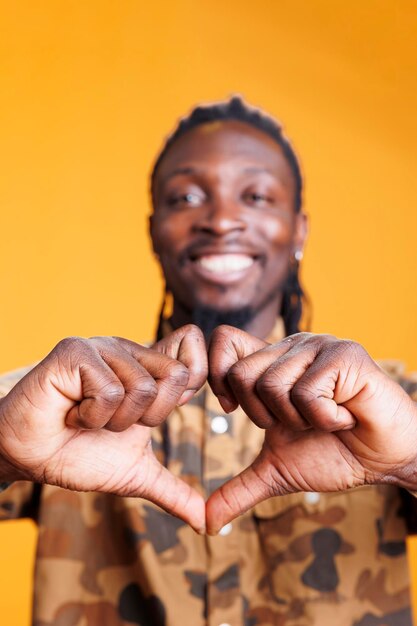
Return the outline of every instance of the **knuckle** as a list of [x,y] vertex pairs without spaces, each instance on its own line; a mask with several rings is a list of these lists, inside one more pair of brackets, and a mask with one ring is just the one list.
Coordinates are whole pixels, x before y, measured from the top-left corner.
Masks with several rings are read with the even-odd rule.
[[227,336],[234,333],[237,330],[230,326],[225,324],[220,324],[222,325],[217,326],[213,332],[213,336]]
[[250,369],[247,364],[243,361],[239,361],[231,366],[227,373],[227,378],[230,384],[242,384],[250,381]]
[[194,324],[186,324],[182,329],[184,336],[187,335],[194,335],[200,337],[204,337],[202,332],[200,328]]
[[334,357],[337,361],[341,360],[343,364],[349,365],[353,363],[361,365],[370,358],[367,352],[362,345],[350,339],[344,339],[342,340],[338,340],[335,346],[335,350]]
[[135,385],[132,389],[130,393],[133,401],[138,404],[142,404],[144,402],[149,402],[154,401],[158,394],[158,388],[156,382],[152,379],[148,379],[140,382]]
[[112,343],[112,339],[111,337],[99,336],[93,336],[88,339],[90,343],[96,347],[97,345],[100,347],[104,347],[108,346]]
[[270,374],[265,374],[258,379],[256,383],[256,388],[257,392],[261,395],[269,395],[272,391],[276,391],[281,387],[280,382],[278,377]]
[[258,380],[256,384],[256,389],[260,394],[269,395],[272,393],[278,398],[287,393],[289,388],[293,385],[293,379],[287,379],[279,367],[278,369],[271,369],[264,373]]
[[63,339],[58,343],[55,349],[60,352],[69,352],[78,351],[82,349],[85,349],[89,342],[84,338],[77,336],[71,336]]
[[215,344],[228,342],[233,335],[236,334],[236,329],[230,326],[226,325],[219,325],[213,330],[211,337],[211,343]]
[[328,334],[303,333],[302,333],[300,333],[301,339],[301,344],[303,345],[307,344],[313,347],[318,350],[324,346],[337,342],[337,338],[332,335]]
[[170,382],[175,385],[182,386],[187,385],[189,378],[189,372],[186,366],[178,362],[174,362],[169,365],[168,369],[167,376]]
[[98,350],[108,350],[118,346],[118,343],[115,337],[109,336],[94,336],[90,337],[88,341]]
[[344,340],[340,340],[340,346],[343,351],[345,351],[355,356],[364,356],[366,353],[365,349],[358,343],[352,340],[348,339]]
[[336,336],[328,333],[323,333],[319,334],[313,335],[317,340],[323,343],[331,343],[338,342],[339,340]]
[[300,332],[290,336],[289,339],[292,339],[294,344],[301,346],[309,345],[313,346],[320,345],[324,342],[327,335],[309,332]]
[[112,406],[117,405],[122,401],[125,395],[125,390],[122,384],[114,381],[104,383],[100,390],[100,396],[102,400],[107,404]]
[[315,391],[312,385],[307,381],[303,380],[296,383],[293,387],[290,393],[290,397],[294,404],[300,404],[307,405],[311,403],[315,399],[316,395]]

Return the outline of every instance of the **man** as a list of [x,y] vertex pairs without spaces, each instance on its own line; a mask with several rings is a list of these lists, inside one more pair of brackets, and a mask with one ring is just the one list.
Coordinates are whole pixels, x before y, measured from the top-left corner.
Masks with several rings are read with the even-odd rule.
[[[33,621],[37,626],[124,625],[344,625],[411,624],[405,549],[406,521],[398,487],[417,490],[417,409],[411,398],[379,368],[359,345],[325,335],[297,334],[302,295],[297,270],[307,232],[306,219],[301,210],[301,178],[296,157],[276,123],[235,98],[228,103],[195,110],[178,128],[157,160],[152,178],[153,213],[150,233],[174,302],[169,321],[162,310],[157,343],[149,349],[120,338],[67,339],[5,396],[0,405],[0,480],[31,480],[12,485],[1,496],[4,517],[33,514],[40,526]],[[208,374],[211,387],[203,386]]]

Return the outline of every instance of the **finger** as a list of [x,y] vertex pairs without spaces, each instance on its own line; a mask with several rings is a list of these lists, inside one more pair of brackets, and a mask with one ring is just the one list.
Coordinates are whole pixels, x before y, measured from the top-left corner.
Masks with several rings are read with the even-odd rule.
[[82,400],[70,409],[66,417],[66,424],[75,428],[92,429],[98,429],[104,427],[114,414],[123,401],[125,394],[124,387],[114,372],[101,358],[97,351],[96,355],[91,352],[79,365],[78,371],[82,392]]
[[155,344],[152,348],[159,352],[179,361],[187,367],[189,374],[188,384],[186,390],[182,395],[179,401],[180,405],[184,404],[190,400],[193,396],[203,385],[206,382],[208,373],[208,361],[206,345],[203,333],[197,326],[189,324],[178,329]]
[[217,397],[223,409],[227,412],[234,410],[238,406],[238,402],[229,383],[227,375],[231,367],[236,363],[248,355],[261,349],[269,344],[260,339],[253,337],[245,332],[230,326],[223,325],[216,328],[212,334],[210,339],[209,350],[209,383],[214,393]]
[[317,343],[313,342],[308,343],[301,340],[285,353],[280,355],[264,372],[258,379],[256,385],[256,391],[261,399],[275,419],[279,421],[292,430],[304,430],[311,428],[311,424],[292,401],[292,393],[294,388],[307,369],[315,359],[318,349]]
[[147,348],[125,339],[117,338],[117,340],[146,370],[153,378],[157,385],[157,395],[154,401],[148,408],[140,421],[143,425],[155,427],[164,421],[176,406],[181,396],[187,387],[189,378],[189,373],[185,365],[151,348]]
[[[52,412],[55,417],[54,422],[49,421],[47,429],[51,429],[53,424],[60,428],[62,424],[83,429],[99,429],[106,425],[123,401],[125,394],[124,386],[111,368],[103,359],[91,341],[78,337],[70,337],[61,341],[51,352],[20,384],[29,388],[24,395],[32,405],[31,414],[44,422],[46,416]],[[62,423],[56,417],[61,415]],[[42,429],[47,425],[42,423]]]
[[262,462],[262,452],[252,465],[223,485],[210,496],[206,503],[206,526],[207,534],[216,535],[223,526],[244,513],[260,502],[275,495],[281,495],[279,487],[271,478],[267,464]]
[[[276,361],[280,361],[284,355],[288,354],[300,343],[304,340],[304,334],[299,334],[287,338],[276,344],[269,345],[236,362],[229,370],[227,374],[227,381],[233,393],[234,397],[254,423],[261,428],[271,428],[276,422],[276,418],[281,416],[279,402],[272,403],[273,410],[265,403],[261,392],[264,392],[265,398],[270,399],[271,393],[278,397],[287,392],[287,387],[278,380],[274,380],[271,386],[270,369]],[[292,421],[296,423],[298,428],[304,429],[308,426],[300,416],[296,414],[296,409],[292,407]]]
[[237,401],[244,411],[259,428],[269,428],[273,426],[275,421],[274,415],[270,411],[259,396],[257,390],[257,384],[259,379],[275,357],[263,350],[246,358],[238,362],[231,367],[227,375],[227,381]]
[[291,393],[292,402],[303,416],[316,429],[328,432],[334,432],[353,428],[356,424],[356,418],[344,404],[356,396],[365,385],[366,377],[361,384],[359,370],[355,367],[352,350],[349,342],[338,340],[325,345],[311,364],[295,385]]
[[112,338],[94,338],[90,340],[95,344],[102,358],[113,371],[124,387],[124,397],[121,403],[105,426],[109,430],[119,432],[138,422],[157,397],[158,391],[157,383],[142,365],[138,362]]
[[158,462],[155,457],[152,457],[149,466],[149,471],[147,474],[147,484],[150,486],[144,489],[139,495],[153,502],[161,507],[169,513],[182,519],[188,524],[197,532],[201,534],[205,533],[205,521],[206,511],[204,498],[198,492],[183,481],[176,477]]

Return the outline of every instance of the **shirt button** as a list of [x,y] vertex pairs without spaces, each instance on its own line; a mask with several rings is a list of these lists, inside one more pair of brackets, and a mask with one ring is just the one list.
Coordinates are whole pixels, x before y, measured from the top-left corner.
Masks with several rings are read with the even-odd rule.
[[217,416],[212,418],[211,423],[211,431],[217,434],[223,434],[227,432],[229,426],[228,423],[227,419],[223,416]]
[[308,504],[317,504],[320,500],[320,494],[316,492],[306,492],[304,495],[305,502]]
[[220,529],[219,534],[219,535],[224,536],[225,536],[229,535],[232,529],[232,523],[228,523]]

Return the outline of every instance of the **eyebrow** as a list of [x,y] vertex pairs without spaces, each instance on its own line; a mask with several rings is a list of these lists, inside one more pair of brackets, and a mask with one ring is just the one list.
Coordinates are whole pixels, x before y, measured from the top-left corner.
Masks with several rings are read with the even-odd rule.
[[180,167],[168,173],[164,179],[164,182],[172,178],[173,177],[180,175],[186,175],[195,174],[200,172],[200,170],[192,167]]
[[265,167],[261,167],[251,166],[253,167],[244,168],[242,171],[242,172],[247,173],[267,173],[271,175],[273,175],[273,172],[269,169]]
[[[164,180],[165,182],[176,176],[181,175],[186,175],[199,174],[202,170],[198,168],[189,166],[177,168],[169,173],[167,175]],[[252,167],[242,168],[241,173],[249,174],[256,173],[266,173],[272,175],[274,174],[269,168],[264,167],[250,166]]]

